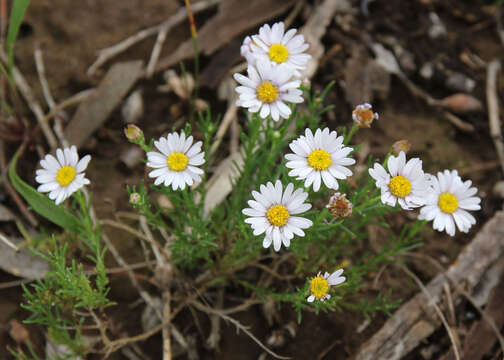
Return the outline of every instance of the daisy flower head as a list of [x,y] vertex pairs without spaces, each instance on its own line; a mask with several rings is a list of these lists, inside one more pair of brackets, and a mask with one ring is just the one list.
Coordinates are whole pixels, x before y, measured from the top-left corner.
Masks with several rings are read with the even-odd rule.
[[59,204],[85,185],[91,183],[85,176],[84,172],[91,158],[90,154],[85,156],[79,160],[76,146],[71,146],[70,148],[56,149],[56,157],[48,153],[40,162],[42,169],[37,170],[35,179],[40,185],[36,190],[42,193],[48,193],[49,198]]
[[377,112],[373,112],[372,105],[368,103],[364,103],[356,106],[352,113],[352,119],[361,127],[369,128],[373,121],[379,119],[379,115]]
[[369,173],[376,181],[376,186],[381,189],[381,202],[390,206],[395,206],[397,202],[405,210],[409,210],[424,205],[428,191],[428,186],[425,175],[422,168],[422,161],[418,158],[412,158],[406,162],[406,158],[405,154],[402,150],[397,157],[392,155],[389,158],[387,163],[388,173],[380,163],[375,163],[373,168],[369,168]]
[[265,185],[260,185],[260,192],[252,191],[253,200],[248,201],[249,208],[242,209],[242,213],[249,217],[244,221],[252,226],[254,236],[260,235],[264,233],[263,247],[268,248],[273,243],[274,250],[278,252],[282,244],[289,248],[291,239],[296,235],[303,237],[305,234],[303,230],[308,228],[313,225],[311,220],[301,217],[295,215],[308,211],[312,205],[304,202],[309,195],[301,189],[294,190],[294,185],[290,182],[283,191],[283,185],[278,179],[274,186],[270,181]]
[[172,186],[172,190],[185,189],[185,185],[192,186],[194,182],[200,182],[203,171],[198,166],[202,165],[205,161],[204,154],[201,150],[202,142],[199,141],[193,145],[193,136],[186,137],[184,131],[180,135],[174,132],[167,135],[154,142],[154,146],[160,151],[152,151],[147,153],[147,166],[156,169],[147,174],[152,178],[156,178],[154,184],[158,185],[164,182],[164,186]]
[[330,299],[331,295],[329,293],[330,286],[338,285],[346,281],[346,277],[340,275],[343,273],[344,269],[340,269],[330,275],[327,271],[323,276],[320,272],[315,277],[310,280],[310,289],[311,295],[306,299],[310,303],[317,299],[318,300],[323,301],[327,299]]
[[287,161],[286,166],[292,170],[287,175],[297,177],[298,180],[305,180],[304,187],[309,187],[313,185],[313,190],[316,191],[320,190],[321,179],[328,188],[337,190],[339,186],[337,179],[343,180],[347,177],[352,175],[352,171],[345,167],[354,164],[355,160],[346,156],[354,150],[343,145],[343,136],[338,137],[336,131],[330,132],[328,128],[322,129],[317,129],[314,135],[308,127],[303,135],[289,144],[293,153],[285,155]]
[[471,187],[472,183],[470,180],[463,182],[456,170],[446,170],[443,172],[438,172],[437,176],[430,175],[428,181],[430,189],[425,206],[420,209],[419,219],[430,221],[434,220],[433,229],[440,231],[445,231],[451,236],[455,235],[455,226],[462,232],[467,233],[476,220],[467,210],[480,210],[480,205],[481,199],[475,195],[477,192],[477,188]]
[[299,103],[303,102],[302,92],[299,88],[300,84],[300,80],[291,80],[293,70],[285,64],[274,66],[267,62],[258,59],[255,66],[249,64],[247,71],[248,77],[238,73],[234,74],[234,79],[242,85],[235,88],[236,92],[240,95],[236,103],[239,106],[247,108],[252,113],[259,112],[261,118],[266,118],[270,113],[273,120],[278,121],[280,117],[287,119],[291,114],[291,109],[284,102]]
[[246,36],[240,48],[240,54],[244,57],[246,58],[248,64],[251,65],[255,65],[256,60],[256,56],[252,51],[252,42],[253,42],[250,36]]
[[296,35],[297,29],[290,29],[285,33],[284,22],[279,22],[272,25],[271,27],[267,24],[263,25],[259,30],[259,35],[252,35],[252,41],[250,47],[253,54],[259,59],[264,59],[275,65],[285,64],[294,69],[294,76],[301,76],[299,70],[304,70],[308,61],[312,56],[303,52],[308,49],[309,45],[305,43],[304,36],[300,34]]

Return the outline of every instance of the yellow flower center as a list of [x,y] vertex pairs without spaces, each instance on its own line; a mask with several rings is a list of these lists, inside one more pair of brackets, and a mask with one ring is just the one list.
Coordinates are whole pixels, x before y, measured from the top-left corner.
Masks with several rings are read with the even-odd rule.
[[284,226],[287,222],[287,221],[290,216],[290,215],[286,207],[282,205],[274,205],[267,210],[266,215],[267,218],[270,223],[271,224],[280,227]]
[[278,97],[278,91],[277,87],[270,82],[269,81],[265,81],[258,86],[256,91],[257,93],[257,97],[264,103],[271,103],[275,101]]
[[390,180],[389,187],[390,192],[397,197],[403,198],[411,193],[412,187],[411,183],[406,177],[399,175],[394,177]]
[[175,171],[182,171],[186,169],[189,161],[188,157],[184,154],[180,152],[172,152],[167,158],[167,163],[170,170]]
[[281,44],[272,44],[269,49],[268,55],[270,60],[275,62],[278,64],[285,62],[288,58],[289,56],[289,52],[286,46]]
[[56,180],[60,186],[65,187],[67,186],[75,179],[76,175],[76,171],[73,167],[69,166],[62,166],[57,172],[56,176]]
[[450,214],[456,211],[458,207],[458,202],[457,197],[450,193],[441,193],[438,199],[438,205],[442,212]]
[[321,299],[327,295],[329,289],[329,285],[328,280],[321,276],[317,276],[310,281],[310,290],[313,296],[314,295],[317,299]]
[[332,162],[330,154],[326,151],[325,150],[318,149],[314,151],[308,156],[307,160],[309,165],[316,170],[325,170],[329,168]]

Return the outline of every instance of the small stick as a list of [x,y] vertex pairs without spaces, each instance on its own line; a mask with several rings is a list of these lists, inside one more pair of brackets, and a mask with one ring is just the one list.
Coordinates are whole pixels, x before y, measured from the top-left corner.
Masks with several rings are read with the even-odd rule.
[[450,276],[446,270],[436,259],[432,257],[427,255],[407,252],[402,255],[424,259],[426,259],[432,263],[437,267],[440,271],[452,284],[455,288],[457,292],[463,295],[472,305],[480,314],[485,321],[489,324],[497,338],[501,347],[501,351],[504,352],[504,337],[502,336],[493,319],[488,316],[481,308],[478,304],[474,297],[470,295],[467,291],[463,289],[459,282],[454,279]]
[[158,60],[161,52],[162,46],[166,38],[166,36],[170,28],[165,24],[164,26],[160,28],[153,50],[148,64],[146,72],[146,76],[147,78],[151,78],[153,74]]
[[162,295],[163,309],[162,311],[163,315],[163,322],[165,325],[162,330],[163,342],[163,360],[172,360],[171,344],[170,327],[171,323],[170,319],[171,309],[171,295],[169,287],[168,289],[164,290]]
[[496,14],[497,32],[499,37],[502,45],[504,46],[504,28],[502,20],[503,13],[502,15],[501,6],[500,8],[498,5]]
[[247,335],[262,348],[262,349],[275,358],[280,359],[292,359],[289,357],[285,357],[277,354],[271,350],[267,347],[248,330],[248,328],[236,320],[216,310],[206,306],[195,300],[190,303],[199,310],[207,313],[208,314],[213,314],[217,315],[223,319],[223,320],[228,321],[235,325],[237,329],[243,331]]
[[85,100],[94,94],[95,90],[94,88],[90,88],[92,89],[87,89],[79,92],[75,94],[69,98],[64,100],[53,108],[52,110],[45,115],[41,122],[42,123],[47,123],[51,118],[56,116],[65,108],[79,103]]
[[499,109],[497,94],[496,84],[498,72],[500,71],[501,65],[499,60],[495,59],[487,65],[487,84],[486,88],[487,104],[489,116],[489,120],[490,134],[493,140],[503,173],[504,171],[504,145],[500,126]]
[[467,133],[470,133],[475,131],[475,129],[473,125],[469,123],[463,121],[458,117],[449,112],[445,111],[443,111],[443,116],[456,127],[460,130]]
[[[29,107],[34,114],[49,144],[52,149],[57,148],[57,141],[55,136],[52,132],[50,128],[47,123],[43,122],[44,117],[44,113],[41,106],[35,97],[29,85],[19,70],[14,65],[12,74],[14,81],[27,103]],[[4,51],[0,47],[0,57],[5,64],[7,61],[7,57]]]
[[[211,330],[209,335],[206,341],[207,344],[210,349],[218,349],[219,343],[221,338],[220,331],[220,317],[215,314],[210,315],[211,326]],[[224,299],[224,288],[220,287],[217,291],[217,298],[216,302],[218,307],[221,308],[223,307]]]
[[4,234],[0,233],[0,240],[4,242],[5,244],[17,252],[18,250],[19,252],[19,248],[7,238]]
[[50,90],[45,74],[45,66],[43,61],[42,52],[39,45],[37,43],[35,48],[34,55],[37,72],[38,72],[39,80],[41,84],[44,97],[50,109],[53,109],[56,105],[56,104]]
[[453,348],[456,360],[460,360],[459,350],[458,349],[456,340],[450,327],[444,315],[434,300],[433,296],[430,293],[419,278],[404,265],[400,264],[399,267],[415,281],[421,290],[424,294],[427,300],[429,305],[434,307],[435,311],[441,320],[447,332],[452,343]]
[[214,138],[214,142],[210,150],[210,154],[213,154],[217,150],[221,143],[225,134],[226,134],[227,130],[233,121],[236,117],[237,113],[237,106],[235,103],[235,98],[232,99],[234,100],[230,100],[229,103],[230,104],[223,117],[223,119],[220,125]]
[[[44,97],[48,106],[51,111],[56,107],[56,103],[51,93],[45,74],[45,68],[42,55],[42,51],[37,43],[34,54],[35,62],[37,71],[42,88]],[[69,145],[68,141],[65,139],[63,127],[61,119],[66,117],[66,114],[62,111],[60,111],[55,118],[53,129],[60,142],[64,147],[68,147]]]
[[[106,62],[120,53],[126,50],[138,42],[161,31],[164,28],[168,29],[165,31],[167,32],[174,27],[179,24],[187,18],[187,12],[185,7],[180,9],[171,17],[165,21],[159,24],[140,31],[134,35],[110,47],[103,49],[98,52],[98,58],[90,67],[87,72],[88,75],[93,75],[98,68]],[[220,0],[208,0],[204,1],[200,1],[192,5],[193,14],[214,6],[220,2]]]

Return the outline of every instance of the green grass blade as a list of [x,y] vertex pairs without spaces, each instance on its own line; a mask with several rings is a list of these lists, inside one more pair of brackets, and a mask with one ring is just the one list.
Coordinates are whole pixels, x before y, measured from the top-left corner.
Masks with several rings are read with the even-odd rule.
[[16,0],[12,2],[12,6],[7,37],[7,46],[8,62],[8,66],[9,74],[12,74],[13,65],[14,61],[14,46],[20,26],[24,17],[26,10],[29,6],[30,0]]
[[78,219],[64,208],[55,204],[55,203],[46,196],[42,194],[22,180],[16,172],[17,161],[21,153],[21,149],[16,152],[16,153],[12,159],[9,169],[9,177],[13,186],[23,197],[34,210],[39,214],[55,224],[67,230],[74,232],[80,232],[81,228],[81,225]]

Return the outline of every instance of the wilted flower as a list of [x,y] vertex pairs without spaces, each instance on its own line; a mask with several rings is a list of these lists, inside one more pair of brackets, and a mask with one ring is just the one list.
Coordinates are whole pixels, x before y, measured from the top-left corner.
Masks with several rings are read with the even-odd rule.
[[320,272],[315,277],[310,280],[310,289],[311,295],[307,299],[308,302],[312,302],[316,299],[322,301],[323,301],[332,297],[328,293],[331,286],[338,285],[342,283],[346,280],[346,277],[340,275],[343,273],[344,269],[340,269],[335,272],[331,274],[327,272],[322,276]]
[[91,159],[91,155],[86,155],[79,161],[77,150],[75,146],[71,146],[73,147],[56,150],[56,159],[53,155],[48,154],[40,162],[43,169],[37,170],[35,180],[41,184],[37,189],[40,192],[44,193],[48,192],[50,200],[55,200],[55,204],[59,204],[85,185],[91,183],[85,176],[84,171]]
[[379,114],[372,111],[372,105],[368,103],[364,103],[356,106],[352,113],[352,117],[355,122],[361,127],[369,128],[373,121],[379,119]]
[[396,141],[392,146],[393,153],[397,156],[401,151],[405,153],[406,154],[408,153],[411,147],[411,145],[409,141],[407,140],[398,140],[400,141]]
[[353,208],[353,204],[346,198],[346,194],[341,194],[338,192],[334,193],[329,200],[329,202],[326,206],[329,210],[332,215],[337,218],[341,218],[348,217],[352,212]]

